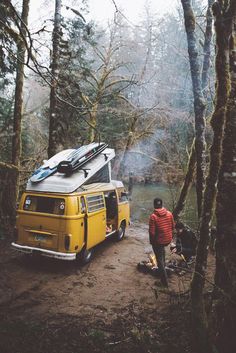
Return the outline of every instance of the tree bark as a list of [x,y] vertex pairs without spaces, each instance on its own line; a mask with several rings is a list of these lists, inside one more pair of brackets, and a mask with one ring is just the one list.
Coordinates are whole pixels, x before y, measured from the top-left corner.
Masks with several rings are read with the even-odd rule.
[[208,0],[208,7],[206,15],[206,20],[205,39],[203,49],[204,58],[203,56],[202,78],[202,90],[205,97],[207,96],[207,92],[208,76],[210,64],[211,48],[212,34],[213,36],[212,26],[213,22],[212,7],[214,0]]
[[[16,166],[19,170],[20,165],[20,161],[22,152],[22,143],[21,139],[22,131],[22,121],[23,99],[24,70],[24,65],[26,49],[25,42],[22,40],[17,42],[17,60],[16,81],[15,92],[14,115],[13,127],[12,150],[12,164]],[[14,209],[9,212],[14,214],[15,206],[19,192],[19,173],[9,173],[9,183],[14,191],[11,192],[12,197],[15,198],[11,205]],[[30,0],[23,0],[22,7],[22,11],[20,29],[21,27],[21,35],[26,39],[27,31],[29,9],[29,4]]]
[[193,180],[195,172],[196,163],[195,144],[195,139],[192,144],[187,167],[187,172],[185,176],[184,182],[181,188],[180,195],[178,199],[178,201],[173,211],[173,216],[176,221],[178,220],[181,213],[184,209],[187,197],[187,196],[192,185]]
[[99,103],[97,99],[92,105],[91,112],[89,114],[89,120],[90,124],[89,129],[89,142],[91,143],[95,140],[97,129],[97,119],[98,109]]
[[58,140],[58,126],[57,122],[58,116],[57,107],[58,103],[57,96],[57,90],[59,74],[59,46],[61,34],[61,0],[55,0],[55,13],[54,18],[53,41],[52,57],[51,68],[51,77],[52,75],[51,82],[50,100],[49,121],[49,134],[48,157],[50,158],[58,152],[59,141]]
[[[17,45],[17,66],[16,81],[15,92],[14,115],[13,131],[12,148],[12,163],[19,168],[20,164],[21,153],[22,147],[21,140],[22,120],[23,98],[24,69],[24,64],[26,49],[24,41],[20,40]],[[20,27],[21,27],[22,36],[26,37],[27,32],[26,27],[28,23],[29,4],[29,0],[23,0],[22,14],[21,19],[21,23]]]
[[120,161],[118,174],[118,178],[122,178],[124,174],[125,170],[125,167],[128,154],[133,145],[135,131],[138,118],[138,113],[132,117],[128,135],[125,146],[124,151],[121,157]]
[[200,217],[201,213],[203,196],[203,192],[205,184],[205,144],[205,119],[204,117],[206,105],[205,104],[205,100],[202,91],[201,77],[200,70],[200,65],[198,55],[197,42],[195,30],[195,19],[191,4],[191,0],[181,0],[184,12],[185,26],[187,37],[189,58],[192,82],[194,101],[195,123],[195,142],[196,164],[196,186],[197,198],[198,216]]
[[216,284],[220,289],[218,301],[216,306],[217,322],[217,347],[219,351],[226,353],[232,353],[236,351],[235,334],[236,300],[236,258],[235,254],[236,244],[236,219],[235,215],[236,205],[236,98],[236,6],[236,2],[232,0],[228,10],[225,14],[225,24],[233,20],[230,39],[230,95],[227,103],[226,124],[224,134],[222,158],[222,163],[219,175],[218,191],[216,211],[217,221],[217,235],[216,258]]
[[14,224],[15,220],[17,194],[18,190],[15,186],[16,181],[19,177],[19,168],[14,165],[0,162],[0,218],[1,224]]
[[[212,33],[212,14],[211,7],[214,0],[208,0],[208,7],[206,15],[206,20],[207,22],[205,32],[205,39],[203,48],[204,54],[202,72],[202,88],[205,98],[206,96],[206,91],[208,75],[210,64],[210,60]],[[174,218],[177,220],[184,209],[187,197],[193,181],[196,165],[195,147],[194,149],[192,145],[191,152],[189,158],[186,176],[180,192],[180,196],[173,212],[174,214]],[[195,145],[195,140],[194,143]]]
[[205,281],[209,240],[209,236],[211,229],[211,224],[213,215],[216,196],[216,190],[220,165],[222,140],[228,94],[229,82],[229,38],[231,26],[231,21],[223,16],[223,9],[220,11],[215,12],[216,52],[216,60],[215,64],[216,76],[216,85],[215,108],[211,120],[211,124],[214,135],[212,145],[210,151],[210,162],[208,175],[206,181],[206,187],[204,193],[203,205],[201,218],[199,243],[198,244],[195,270],[192,281],[191,286],[192,312],[193,319],[198,329],[196,331],[196,340],[199,344],[202,337],[207,337],[207,323],[204,302],[203,292]]

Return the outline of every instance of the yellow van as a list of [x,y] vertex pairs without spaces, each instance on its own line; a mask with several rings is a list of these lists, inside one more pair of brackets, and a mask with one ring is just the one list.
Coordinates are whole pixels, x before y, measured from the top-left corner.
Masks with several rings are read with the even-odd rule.
[[12,246],[17,250],[25,253],[34,254],[38,254],[59,259],[70,260],[80,259],[84,263],[89,262],[95,246],[103,241],[109,236],[113,235],[118,240],[123,239],[126,227],[130,224],[130,211],[128,198],[123,183],[119,181],[112,181],[108,183],[95,183],[81,186],[77,191],[70,194],[63,193],[37,192],[28,191],[23,194],[19,206],[17,213],[16,234],[16,239]]

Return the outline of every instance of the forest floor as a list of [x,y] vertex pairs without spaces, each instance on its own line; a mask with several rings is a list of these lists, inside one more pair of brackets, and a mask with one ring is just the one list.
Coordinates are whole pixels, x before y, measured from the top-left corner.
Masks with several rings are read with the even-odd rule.
[[[140,261],[148,259],[147,252],[150,248],[148,241],[148,230],[146,225],[137,223],[130,227],[123,241],[115,243],[111,238],[96,248],[95,256],[90,264],[81,267],[76,263],[67,263],[45,258],[33,259],[17,253],[10,248],[10,242],[5,239],[0,241],[0,353],[85,353],[89,352],[140,353],[190,353],[190,335],[189,286],[191,273],[187,273],[181,276],[173,273],[169,279],[170,292],[161,289],[160,280],[149,274],[140,273],[137,269],[137,265]],[[214,261],[211,255],[208,268],[210,282],[214,269]]]

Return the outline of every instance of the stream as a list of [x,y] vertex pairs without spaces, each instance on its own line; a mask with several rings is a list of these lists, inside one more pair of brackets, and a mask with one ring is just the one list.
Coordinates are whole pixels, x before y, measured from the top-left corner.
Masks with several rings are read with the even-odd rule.
[[[153,210],[153,199],[156,197],[160,197],[163,201],[163,206],[172,211],[177,200],[180,190],[180,186],[176,186],[159,183],[157,184],[138,184],[133,186],[133,190],[131,203],[131,221],[137,221],[148,224],[149,217]],[[192,228],[197,228],[197,218],[196,197],[195,188],[191,188],[188,198],[186,202],[185,210],[182,216],[182,220],[188,224]]]

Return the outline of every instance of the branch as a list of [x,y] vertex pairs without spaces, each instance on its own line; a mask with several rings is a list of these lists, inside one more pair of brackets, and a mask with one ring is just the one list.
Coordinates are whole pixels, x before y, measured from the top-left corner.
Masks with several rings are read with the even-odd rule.
[[[32,40],[30,32],[27,26],[22,19],[18,14],[15,8],[12,4],[11,1],[5,1],[9,4],[7,4],[11,10],[13,14],[13,18],[15,17],[17,20],[14,21],[14,22],[18,29],[22,40],[24,43],[28,54],[27,65],[29,62],[29,60],[32,56],[32,54],[33,40]],[[28,45],[25,34],[24,32],[26,32],[28,34],[28,38],[30,43],[30,46],[28,46]],[[19,26],[18,20],[17,22],[18,19],[21,24]]]
[[22,39],[18,32],[17,32],[7,25],[1,20],[0,19],[0,23],[4,26],[4,28],[7,33],[13,40],[17,45],[20,42],[22,42]]
[[114,81],[113,81],[109,84],[104,87],[104,90],[106,90],[111,87],[117,84],[122,83],[129,83],[130,86],[132,84],[136,82],[132,81],[132,79],[118,79]]
[[118,95],[117,97],[123,100],[128,104],[134,109],[138,109],[137,108],[134,104],[129,101],[131,100],[128,100],[125,96],[121,95]]
[[19,171],[19,168],[16,166],[12,164],[1,162],[0,163],[0,169],[4,169],[11,170]]

